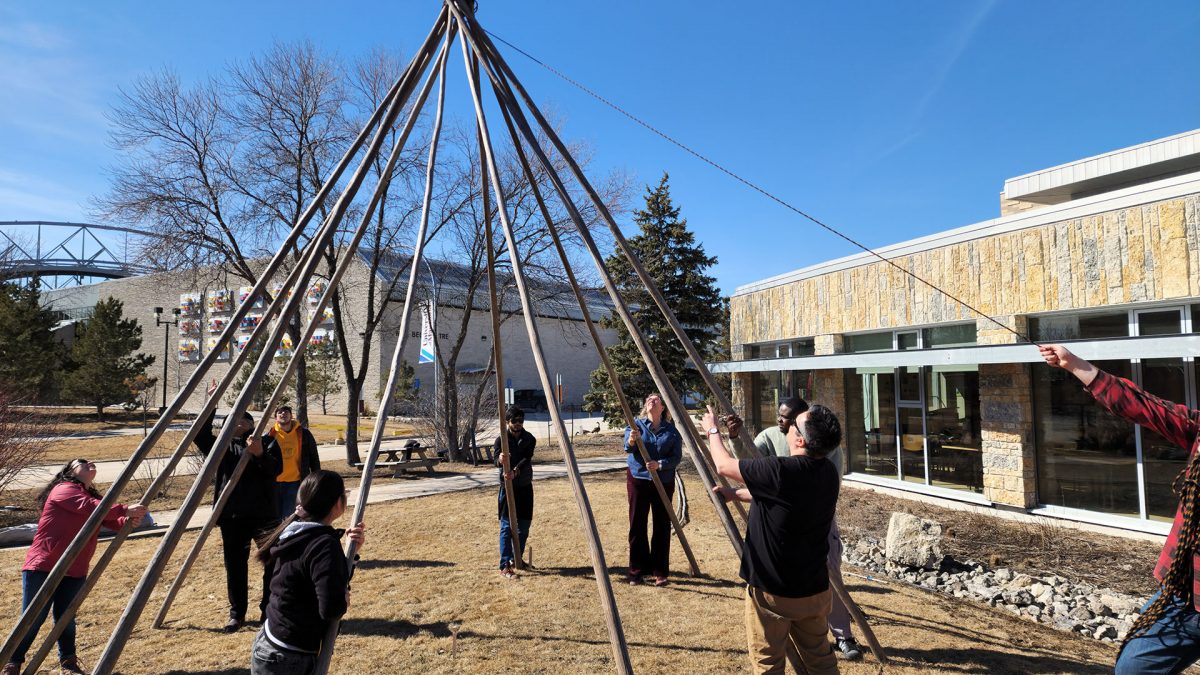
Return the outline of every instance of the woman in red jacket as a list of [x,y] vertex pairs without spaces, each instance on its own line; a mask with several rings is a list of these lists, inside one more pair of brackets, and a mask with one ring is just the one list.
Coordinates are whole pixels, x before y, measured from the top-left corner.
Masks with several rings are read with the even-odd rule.
[[[42,508],[37,529],[22,568],[23,597],[22,610],[26,608],[48,577],[50,572],[101,500],[101,494],[92,486],[96,473],[96,463],[77,458],[66,464],[43,490],[37,499]],[[56,622],[83,586],[98,538],[94,535],[70,567],[55,592],[52,600],[53,612]],[[75,624],[73,619],[58,639],[58,649],[62,673],[83,673],[75,652]],[[110,529],[120,529],[128,520],[137,527],[147,512],[143,505],[126,506],[117,504],[109,512],[102,523]],[[2,673],[8,675],[17,673],[50,608],[49,604],[40,614]]]

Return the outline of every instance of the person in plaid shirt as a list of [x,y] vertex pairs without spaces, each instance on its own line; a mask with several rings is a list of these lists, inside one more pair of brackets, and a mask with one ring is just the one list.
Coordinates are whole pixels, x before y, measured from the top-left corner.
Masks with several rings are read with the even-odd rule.
[[[1176,445],[1189,451],[1188,465],[1175,481],[1174,490],[1181,497],[1172,528],[1153,572],[1161,587],[1149,601],[1127,635],[1115,667],[1117,675],[1137,673],[1179,673],[1200,659],[1200,596],[1198,592],[1196,571],[1200,568],[1200,526],[1195,509],[1200,493],[1197,445],[1200,440],[1200,411],[1160,399],[1142,390],[1131,382],[1105,372],[1060,345],[1039,346],[1042,355],[1048,365],[1065,369],[1081,381],[1096,401],[1116,415],[1149,428]],[[1176,555],[1181,548],[1187,554]]]

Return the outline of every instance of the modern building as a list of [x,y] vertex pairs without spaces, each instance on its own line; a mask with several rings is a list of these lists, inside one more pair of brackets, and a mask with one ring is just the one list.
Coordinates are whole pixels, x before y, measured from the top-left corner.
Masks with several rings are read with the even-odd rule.
[[[734,374],[734,398],[757,428],[773,423],[779,399],[795,393],[838,410],[844,420],[847,481],[891,487],[944,498],[1154,533],[1167,533],[1177,502],[1172,485],[1188,454],[1149,431],[1101,410],[1067,372],[1045,366],[1033,342],[1064,342],[1078,354],[1166,399],[1196,408],[1200,335],[1200,132],[1196,130],[1005,180],[998,218],[878,249],[888,263],[864,253],[826,262],[737,288],[730,305],[734,360],[711,369]],[[935,289],[911,278],[905,270],[931,283]]]
[[[211,370],[214,377],[224,376],[234,353],[243,347],[266,308],[264,302],[249,300],[250,284],[216,269],[184,272],[150,274],[43,292],[46,305],[63,313],[65,332],[71,333],[69,322],[89,316],[91,308],[100,300],[111,296],[124,302],[124,316],[137,319],[143,326],[143,352],[157,357],[150,373],[166,381],[167,399],[171,398],[211,349],[240,302],[254,301],[253,308],[238,328],[234,349],[224,352]],[[420,363],[421,333],[425,316],[444,362],[452,349],[458,349],[456,368],[461,386],[495,375],[488,368],[493,339],[486,281],[467,308],[469,273],[457,264],[426,260],[419,271],[414,307],[408,325],[409,334],[403,358],[415,368],[418,387],[428,397],[437,383],[433,363]],[[573,293],[565,284],[531,284],[537,311],[536,320],[554,386],[560,386],[561,402],[578,410],[589,385],[590,373],[601,363]],[[383,319],[378,323],[367,359],[368,374],[361,396],[372,411],[377,409],[395,348],[408,279],[408,256],[388,258],[375,274],[376,288],[385,289],[400,275],[386,304]],[[510,288],[500,301],[508,318],[501,325],[505,378],[525,401],[544,397],[516,292]],[[362,357],[370,270],[365,258],[359,258],[343,279],[342,321],[350,338],[349,351],[357,364]],[[307,321],[328,284],[318,279],[306,289],[301,312]],[[612,308],[607,296],[589,291],[587,308],[594,321],[608,316]],[[333,310],[326,308],[312,342],[334,339]],[[341,392],[327,400],[329,413],[344,413],[347,402],[344,380]],[[613,331],[600,327],[601,339],[608,345],[617,340]],[[161,308],[163,320],[179,322],[174,326],[158,325],[154,308]],[[202,405],[202,388],[189,399],[190,408]],[[281,359],[292,354],[289,339],[276,354]]]

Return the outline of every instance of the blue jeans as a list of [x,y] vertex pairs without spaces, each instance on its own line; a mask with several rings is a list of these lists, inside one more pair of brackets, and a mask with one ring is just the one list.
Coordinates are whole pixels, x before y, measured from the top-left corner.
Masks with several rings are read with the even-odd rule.
[[285,519],[295,511],[297,504],[298,491],[300,482],[276,482],[275,487],[276,501],[279,519],[281,520]]
[[[510,522],[508,516],[501,516],[500,521],[500,533],[499,537],[500,553],[500,568],[502,569],[514,563],[515,558],[513,552]],[[518,519],[518,537],[522,556],[528,537],[532,520]]]
[[317,655],[288,650],[277,646],[266,637],[264,630],[260,628],[252,647],[252,654],[250,671],[252,675],[307,675],[315,670]]
[[[85,580],[83,577],[64,577],[52,596],[52,601],[40,612],[26,637],[18,646],[11,659],[14,663],[23,663],[27,653],[52,606],[54,618],[56,622],[79,592]],[[28,607],[32,599],[49,576],[49,572],[24,570],[22,574],[22,610]],[[73,618],[58,639],[58,653],[61,660],[76,655],[75,637],[76,633],[75,622]]]
[[[1180,673],[1200,658],[1200,615],[1191,604],[1185,605],[1179,598],[1172,596],[1162,617],[1144,633],[1130,640],[1120,654],[1115,667],[1116,675],[1148,674],[1152,675]],[[1151,603],[1159,597],[1161,591],[1154,595],[1143,609],[1143,614]]]

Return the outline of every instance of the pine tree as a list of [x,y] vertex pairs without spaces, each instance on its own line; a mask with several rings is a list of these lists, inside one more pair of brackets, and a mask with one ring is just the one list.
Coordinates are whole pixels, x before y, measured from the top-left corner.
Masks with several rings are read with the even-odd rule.
[[77,365],[65,378],[64,394],[69,398],[96,406],[98,418],[103,421],[103,408],[108,405],[133,401],[133,396],[124,381],[143,374],[154,361],[154,357],[137,352],[142,343],[142,328],[135,319],[123,319],[123,302],[111,297],[96,303],[92,317],[78,328],[75,342],[71,351],[71,361]]
[[308,381],[307,392],[309,397],[320,401],[322,414],[327,414],[327,398],[341,392],[342,366],[336,346],[331,342],[322,342],[306,350],[307,369]]
[[55,314],[41,306],[38,284],[34,281],[27,285],[0,281],[0,347],[0,389],[16,400],[43,399],[50,393],[60,376],[66,353],[61,344],[54,340],[52,331],[56,322]]
[[[700,354],[707,360],[717,346],[722,316],[721,299],[715,279],[706,272],[718,260],[704,252],[671,200],[668,174],[664,174],[657,188],[647,187],[646,207],[634,214],[641,233],[627,240]],[[618,288],[631,309],[636,324],[661,363],[671,384],[680,395],[704,391],[703,379],[688,361],[686,353],[628,261],[619,253],[608,258],[606,264]],[[657,391],[636,347],[616,313],[601,323],[618,330],[621,340],[608,348],[609,356],[633,408],[638,410],[645,396]],[[591,389],[584,398],[590,410],[602,410],[610,423],[623,423],[621,409],[612,392],[607,373],[602,366],[591,374]]]

